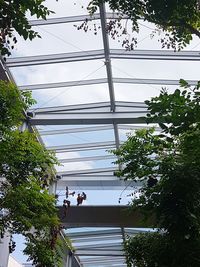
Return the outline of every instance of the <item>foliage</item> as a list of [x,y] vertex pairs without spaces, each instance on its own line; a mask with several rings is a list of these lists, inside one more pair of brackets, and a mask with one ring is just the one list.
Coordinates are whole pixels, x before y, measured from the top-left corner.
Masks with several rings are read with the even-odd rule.
[[[24,251],[24,253],[30,255],[28,260],[32,260],[34,265],[35,263],[37,267],[45,267],[54,266],[54,255],[53,251],[50,246],[49,241],[49,240],[42,239],[40,238],[38,239],[34,238],[34,239],[27,242],[27,245]],[[42,265],[38,264],[38,262],[41,262],[42,260]]]
[[19,126],[19,125],[24,117],[24,110],[25,110],[30,106],[36,102],[31,98],[30,92],[22,92],[20,93],[14,84],[10,83],[9,86],[7,82],[1,80],[0,83],[0,111],[1,109],[0,118],[0,132],[4,131],[4,133],[7,129],[10,130],[10,128]]
[[132,265],[135,266],[139,267],[143,267],[147,266],[147,261],[148,263],[148,267],[161,266],[170,266],[169,263],[173,255],[169,245],[169,242],[166,242],[167,237],[164,233],[162,235],[157,232],[149,232],[147,233],[141,233],[137,235],[133,238],[127,238],[124,245],[126,256],[130,266]]
[[[22,184],[20,183],[35,181],[40,183],[40,186],[45,186],[48,181],[53,179],[53,174],[51,173],[51,169],[56,161],[53,153],[47,150],[38,143],[34,135],[28,131],[22,132],[16,130],[9,132],[9,134],[4,135],[0,143],[0,151],[1,149],[0,160],[1,163],[0,168],[0,175],[6,178],[7,184],[14,186]],[[14,157],[10,157],[10,151],[15,151]]]
[[54,11],[50,11],[44,4],[45,0],[25,0],[27,1],[21,0],[0,0],[0,19],[1,17],[0,24],[0,50],[2,55],[10,55],[12,50],[17,42],[16,36],[14,32],[15,31],[26,40],[27,39],[31,40],[36,37],[40,37],[39,32],[34,31],[29,23],[27,18],[27,14],[30,14],[32,16],[36,16],[38,20],[39,18],[44,19],[51,13]]
[[12,226],[11,232],[15,233],[24,233],[34,227],[35,231],[40,231],[44,226],[50,228],[59,224],[58,219],[56,213],[55,200],[53,196],[48,194],[48,190],[41,190],[41,187],[37,184],[32,181],[28,183],[23,183],[17,186],[12,186],[3,192],[4,198],[3,196],[2,206],[10,212],[4,218],[5,221],[9,222],[8,227]]
[[195,124],[200,121],[200,94],[199,90],[200,86],[200,82],[192,89],[187,82],[181,79],[180,82],[181,87],[185,89],[183,90],[178,89],[172,94],[168,94],[166,90],[162,89],[160,96],[154,98],[150,101],[145,102],[148,106],[149,112],[147,122],[151,123],[153,121],[158,122],[160,127],[164,130],[165,133],[169,133],[173,135],[177,135],[178,134],[186,131]]
[[60,261],[60,258],[56,251],[57,241],[59,235],[60,227],[59,221],[57,216],[56,201],[54,196],[48,194],[48,186],[52,181],[54,177],[53,170],[53,165],[58,163],[53,153],[42,146],[37,140],[36,135],[27,131],[22,132],[18,130],[20,126],[25,118],[25,110],[34,102],[30,94],[19,92],[14,84],[6,82],[0,82],[0,103],[1,113],[0,128],[1,132],[0,147],[0,175],[1,179],[0,190],[0,208],[4,211],[4,215],[1,221],[1,230],[8,230],[11,234],[16,233],[24,235],[27,240],[27,245],[25,251],[37,266],[46,267],[52,267]]
[[[164,38],[161,38],[162,47],[172,48],[176,49],[180,49],[186,46],[192,39],[192,34],[194,34],[200,38],[200,5],[198,0],[183,0],[179,1],[155,0],[129,0],[125,1],[121,0],[92,0],[87,8],[92,15],[96,11],[99,5],[103,2],[107,2],[111,10],[118,12],[123,15],[127,15],[131,19],[132,23],[132,28],[133,32],[139,32],[139,20],[142,19],[149,22],[153,23],[157,26],[158,30],[162,30],[166,33]],[[108,31],[113,33],[113,28],[115,28],[115,36],[119,34],[119,31],[122,26],[119,20],[113,21],[113,19],[109,25]]]
[[27,236],[26,239],[27,240],[26,244],[26,248],[24,249],[24,253],[29,256],[28,260],[31,260],[36,267],[49,267],[62,266],[62,260],[57,252],[58,247],[62,247],[63,245],[61,239],[56,238],[56,248],[54,247],[55,250],[52,250],[51,241],[51,239],[47,234],[42,236],[32,237],[32,235]]
[[[127,253],[127,258],[129,266],[134,262],[137,267],[149,266],[170,267],[186,267],[199,266],[200,258],[200,177],[200,133],[199,112],[200,98],[199,83],[192,89],[185,81],[181,80],[181,89],[177,89],[174,93],[170,94],[165,90],[162,90],[159,97],[155,97],[145,103],[148,105],[149,114],[147,118],[147,122],[157,122],[162,129],[161,133],[157,132],[152,128],[139,130],[132,134],[129,134],[126,142],[117,150],[112,152],[118,156],[118,162],[124,167],[116,175],[125,177],[125,179],[140,180],[144,181],[144,185],[139,191],[139,197],[132,200],[132,207],[141,209],[146,216],[153,214],[155,215],[154,227],[158,229],[157,233],[149,233],[129,239],[125,245],[125,249]],[[168,255],[174,255],[169,258]]]

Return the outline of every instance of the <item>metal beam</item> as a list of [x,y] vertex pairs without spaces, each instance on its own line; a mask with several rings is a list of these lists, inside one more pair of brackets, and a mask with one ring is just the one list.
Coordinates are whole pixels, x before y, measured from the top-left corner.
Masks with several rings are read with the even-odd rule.
[[[67,233],[67,235],[68,237],[74,240],[77,238],[77,242],[81,237],[88,238],[89,241],[91,236],[96,236],[103,239],[103,236],[106,235],[112,235],[110,236],[117,235],[121,235],[121,228],[116,228],[118,229],[114,229],[96,230],[86,231],[70,233],[71,232]],[[140,229],[130,229],[131,234],[137,234],[143,232],[148,232]],[[113,246],[113,244],[106,243],[104,244],[100,244],[94,247],[96,248],[100,248],[105,245],[108,247]],[[94,245],[90,244],[88,245],[83,245],[80,247],[76,247],[77,249],[80,248],[86,248],[86,249]]]
[[112,160],[116,159],[116,156],[112,155],[106,155],[102,156],[97,156],[87,157],[71,158],[59,159],[59,162],[62,163],[78,162],[89,161],[96,161],[103,160],[114,159]]
[[107,79],[105,78],[100,78],[102,79],[97,79],[81,80],[65,82],[54,83],[40,84],[27,85],[19,86],[19,89],[25,91],[30,90],[32,91],[37,90],[52,89],[66,87],[71,87],[80,86],[89,85],[100,84],[107,83]]
[[[82,22],[87,20],[89,21],[93,20],[97,20],[100,19],[100,14],[96,13],[98,14],[93,14],[92,16],[88,15],[72,16],[67,17],[51,18],[44,20],[40,19],[36,20],[31,20],[29,21],[29,25],[34,26],[39,26],[55,24],[69,23],[78,22]],[[108,12],[107,11],[106,16],[109,19],[115,19],[119,18],[119,14],[121,18],[129,18],[126,16],[118,13]]]
[[[104,262],[104,263],[101,262],[97,265],[100,267],[100,266],[105,267],[111,267],[109,266],[116,267],[127,267],[127,264],[125,263],[121,263],[118,261],[116,263],[110,262],[112,263],[108,263]],[[88,264],[84,264],[84,267],[91,267],[91,266],[93,267],[94,265],[94,263],[88,263],[90,264],[86,263]],[[125,258],[124,257],[124,262],[125,262]],[[96,267],[96,264],[95,265]]]
[[20,67],[36,65],[50,64],[63,63],[87,60],[103,59],[104,58],[104,54],[103,50],[95,50],[91,51],[75,52],[70,53],[52,54],[48,55],[32,56],[23,57],[9,58],[6,61],[6,63],[7,67],[11,68],[16,67]]
[[[70,111],[78,111],[79,114],[80,110],[88,110],[88,112],[99,110],[103,110],[104,111],[109,110],[104,108],[110,108],[110,102],[98,102],[96,103],[90,103],[75,105],[56,106],[51,107],[47,107],[32,109],[29,110],[29,112],[33,112],[33,116],[35,112],[36,114],[41,113],[60,113]],[[127,102],[123,102],[121,103],[126,103]],[[145,104],[143,103],[142,103],[143,105]],[[118,102],[120,103],[122,102]],[[127,103],[129,103],[128,101]]]
[[113,148],[115,146],[115,142],[109,141],[107,142],[96,142],[92,143],[76,144],[68,145],[54,146],[50,146],[46,148],[49,150],[53,150],[57,152],[57,153],[61,152],[60,153],[72,151],[80,151],[89,150],[104,149]]
[[33,125],[66,125],[68,124],[73,125],[77,124],[82,125],[96,124],[94,125],[101,124],[113,124],[117,123],[124,124],[131,123],[129,124],[140,123],[145,123],[145,118],[147,113],[148,112],[140,110],[142,111],[128,112],[117,112],[113,113],[107,112],[103,112],[83,113],[79,113],[57,114],[53,113],[49,114],[38,114],[36,113],[34,117],[29,120],[32,126]]
[[118,59],[132,59],[159,60],[171,60],[198,61],[200,60],[200,55],[199,51],[180,51],[162,50],[136,50],[128,51],[120,49],[112,49],[111,48],[110,53],[111,58]]
[[[85,132],[100,131],[113,130],[113,126],[111,125],[106,125],[104,126],[89,127],[77,128],[64,129],[56,130],[44,130],[40,131],[39,129],[39,134],[42,135],[55,135],[73,133]],[[119,124],[118,127],[119,130],[136,130],[140,129],[149,128],[153,126],[145,125],[144,126],[138,125],[125,125]],[[155,127],[156,131],[160,131],[161,130],[159,127]]]
[[[103,261],[95,262],[94,260],[94,262],[89,259],[87,262],[82,261],[80,262],[84,265],[81,266],[88,267],[93,267],[95,266],[102,267],[100,266],[105,267],[127,267],[127,264],[124,262],[126,262],[125,257],[121,259],[117,258],[115,261],[112,256],[111,261],[107,261],[107,259],[106,259]],[[96,258],[95,256],[94,258]]]
[[[91,50],[93,51],[88,51],[69,53],[53,54],[49,55],[31,56],[24,57],[8,58],[6,62],[6,67],[18,67],[35,65],[48,64],[62,63],[67,62],[72,62],[85,60],[89,60],[104,59],[104,50]],[[127,51],[123,49],[110,49],[110,58],[119,59],[134,59],[157,60],[173,60],[196,61],[200,61],[200,55],[199,51],[180,51],[176,52],[168,50],[139,50]]]
[[109,92],[111,107],[111,111],[115,112],[115,98],[113,80],[112,71],[110,55],[109,41],[107,31],[106,29],[107,25],[106,18],[105,3],[102,2],[99,7],[100,11],[101,24],[103,40],[104,48],[105,63],[107,75]]
[[134,108],[145,109],[145,110],[147,109],[147,105],[143,102],[132,102],[128,101],[130,102],[126,101],[116,101],[116,106],[119,107],[125,107]]
[[[86,238],[85,237],[89,239],[92,236],[96,236],[101,237],[103,235],[108,235],[119,234],[117,235],[121,234],[121,232],[120,228],[116,229],[111,229],[99,230],[83,231],[81,232],[67,233],[67,236],[72,239],[77,238],[77,240],[80,240],[78,239],[82,237]],[[86,246],[86,248],[91,246],[93,245],[84,246],[86,245],[82,246],[85,248]],[[111,245],[109,244],[108,244],[109,246]],[[101,247],[101,244],[100,245]]]
[[[143,217],[140,211],[136,210],[131,212],[132,213],[128,212],[128,206],[71,206],[68,210],[66,215],[63,219],[64,208],[59,206],[59,216],[61,220],[63,226],[67,227],[127,227],[140,228],[153,227],[153,217],[149,217],[144,223]],[[119,235],[119,238],[122,239],[122,235]]]
[[124,257],[123,262],[121,260],[121,263],[117,257],[117,260],[115,261],[112,260],[110,263],[109,261],[107,262],[106,260],[102,262],[102,261],[96,263],[94,262],[90,262],[90,261],[86,263],[83,262],[84,266],[85,267],[92,267],[96,266],[96,265],[100,267],[100,266],[105,267],[127,267],[127,264],[124,262],[126,261]]
[[[117,83],[130,84],[143,84],[160,85],[179,85],[179,80],[175,80],[161,79],[148,79],[130,78],[113,78],[113,82]],[[196,85],[198,80],[185,80],[191,85]]]
[[[64,176],[58,181],[58,183],[61,182],[61,183],[64,182],[66,183],[71,181],[74,182],[85,182],[89,181],[94,182],[100,182],[105,181],[112,182],[110,183],[120,180],[117,177],[112,174],[100,174],[96,173],[98,174],[76,174]],[[123,185],[125,185],[124,182]]]
[[[103,112],[109,111],[110,107],[110,102],[99,102],[95,103],[89,103],[77,105],[73,105],[57,106],[49,107],[37,108],[28,110],[30,114],[31,111],[33,117],[38,114],[48,114],[46,113],[53,114],[51,113],[59,114],[70,113],[71,112],[79,114],[82,110],[88,113],[92,113],[100,111]],[[128,111],[142,110],[142,109],[146,111],[147,109],[147,105],[143,102],[136,102],[120,101],[116,101],[116,105],[117,111],[120,111],[120,108],[129,108]],[[124,110],[125,109],[121,110],[124,111]]]
[[112,130],[113,128],[113,126],[107,125],[105,126],[88,127],[76,128],[63,129],[53,130],[38,130],[39,134],[42,135],[46,136],[47,135],[55,135],[66,134],[73,133],[86,132],[97,131],[101,131]]
[[[118,250],[122,250],[123,246],[121,241],[116,240],[114,246],[113,243],[107,243],[95,244],[95,247],[94,244],[86,245],[85,244],[81,246],[76,246],[76,250],[78,251],[91,250],[89,249],[94,250],[111,250],[109,249]],[[90,241],[89,238],[88,241]]]
[[114,124],[114,132],[116,145],[117,150],[120,146],[120,142],[119,131],[118,126],[115,122]]
[[28,25],[35,26],[51,25],[67,23],[82,22],[86,20],[88,20],[88,21],[100,19],[100,14],[94,14],[93,16],[87,15],[73,16],[67,17],[51,18],[44,20],[40,19],[36,20],[30,20]]
[[[30,91],[39,90],[52,89],[65,87],[69,87],[82,86],[89,85],[102,84],[107,83],[107,79],[105,78],[102,78],[98,79],[81,80],[65,82],[53,83],[41,84],[25,85],[17,87],[21,90],[25,91],[32,90]],[[141,84],[162,85],[179,85],[179,80],[158,79],[149,79],[129,78],[114,78],[113,76],[113,81],[114,83],[125,84]],[[197,84],[198,80],[186,80],[189,84],[193,86]]]
[[[102,241],[101,237],[94,237],[89,239],[86,237],[84,238],[80,238],[79,240],[75,240],[71,239],[71,240],[75,245],[75,247],[78,243],[78,245],[82,243],[93,242],[98,242]],[[104,236],[103,242],[108,241],[116,240],[117,238],[117,240],[122,242],[123,241],[121,236],[120,234],[118,235],[113,235],[115,236],[107,235],[109,236]]]
[[[123,125],[119,124],[118,126],[119,130],[130,130],[128,131],[132,130],[145,129],[143,128],[147,129],[152,127],[152,125],[144,125],[146,126],[140,125]],[[161,128],[159,127],[155,127],[154,125],[155,130],[157,131],[161,131]]]
[[[127,264],[125,263],[122,263],[117,260],[117,262],[112,263],[114,262],[109,263],[111,262],[107,263],[106,261],[104,262],[102,262],[98,263],[98,266],[101,267],[99,266],[106,267],[111,267],[109,266],[116,267],[127,267]],[[93,267],[94,265],[93,261],[92,263],[88,263],[84,264],[84,267],[91,267],[91,266]],[[124,257],[124,262],[125,262],[125,258]],[[95,265],[96,267],[96,264]]]
[[63,177],[62,179],[57,181],[57,190],[65,190],[66,186],[67,186],[72,190],[77,190],[77,188],[85,190],[124,190],[124,188],[127,188],[127,190],[132,190],[137,187],[139,187],[144,183],[131,181],[125,181],[117,179],[117,177],[113,176],[116,179],[111,179],[109,180],[105,178],[99,178],[99,181],[95,176],[95,179],[88,177],[88,179],[79,179],[75,176],[70,179],[70,176],[68,180]]
[[112,252],[103,252],[99,253],[90,251],[91,252],[75,252],[75,255],[78,256],[105,256],[116,257],[120,257],[124,255],[124,253],[119,251],[115,252],[114,251]]
[[111,265],[114,261],[114,264],[116,264],[122,261],[125,261],[125,258],[121,256],[120,258],[114,259],[112,258],[114,257],[108,256],[100,256],[98,257],[86,258],[86,257],[82,259],[81,258],[81,262],[85,265],[83,266],[87,266],[89,264],[93,264],[93,267],[97,265],[98,266],[102,264],[103,264],[103,267],[105,263],[109,264],[109,266],[113,266]]
[[117,168],[109,167],[107,168],[103,168],[91,169],[81,170],[69,171],[57,172],[58,175],[65,176],[70,175],[68,176],[72,175],[87,174],[101,173],[108,172],[114,172],[118,169]]

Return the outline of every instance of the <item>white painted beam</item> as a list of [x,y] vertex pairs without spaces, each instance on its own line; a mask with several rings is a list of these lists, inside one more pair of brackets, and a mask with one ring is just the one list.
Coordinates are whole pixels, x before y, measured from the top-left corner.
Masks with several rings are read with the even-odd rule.
[[[107,83],[107,78],[102,78],[98,79],[80,80],[75,81],[61,82],[55,83],[39,84],[35,84],[19,86],[19,89],[25,91],[32,90],[30,91],[39,90],[52,89],[66,87],[71,87],[80,86],[91,85]],[[123,84],[141,84],[162,85],[179,85],[179,80],[158,79],[151,79],[131,78],[117,78],[113,77],[113,81],[114,83]],[[196,85],[198,81],[199,80],[185,80],[191,85]]]
[[[35,65],[48,64],[62,63],[67,62],[72,62],[85,60],[89,60],[104,59],[104,50],[91,50],[93,51],[88,51],[68,53],[55,54],[35,56],[20,57],[12,58],[8,58],[6,62],[6,67],[18,67]],[[110,49],[110,57],[116,59],[134,59],[157,60],[172,60],[195,61],[200,61],[200,51],[180,51],[176,52],[169,50],[139,50],[127,51],[123,49]]]
[[114,172],[118,169],[117,168],[109,167],[107,168],[103,168],[89,169],[81,170],[69,171],[57,172],[58,175],[65,176],[70,175],[68,176],[72,175],[87,174],[101,173]]
[[41,19],[35,20],[31,20],[29,21],[29,25],[34,26],[53,25],[58,24],[69,23],[80,22],[84,22],[86,20],[90,21],[91,20],[95,20],[100,19],[100,14],[95,14],[92,16],[88,15],[72,16],[67,17],[51,18],[45,20]]
[[[87,15],[71,16],[67,17],[51,18],[44,20],[40,19],[36,20],[30,20],[29,23],[32,26],[39,26],[55,24],[70,23],[78,22],[82,22],[86,20],[90,21],[92,20],[96,20],[100,19],[100,14],[96,13],[96,14],[91,15],[93,16]],[[119,18],[119,13],[109,12],[107,12],[106,15],[107,18],[110,19],[115,19]],[[120,17],[126,18],[128,17],[120,14]]]
[[117,123],[124,124],[145,123],[145,119],[147,112],[145,111],[139,111],[137,112],[117,112],[113,113],[107,112],[82,113],[54,114],[56,113],[46,114],[37,114],[32,118],[29,120],[31,124],[32,125],[36,126],[37,125],[70,125],[83,125],[96,124],[94,125],[101,124],[112,124]]
[[41,84],[37,84],[27,85],[19,86],[19,89],[25,91],[30,90],[32,91],[37,90],[52,89],[66,87],[73,87],[78,86],[91,85],[98,84],[107,83],[107,79],[106,78],[103,78],[99,79],[95,79],[83,80],[71,81],[65,82],[53,83]]
[[113,126],[107,125],[105,126],[88,127],[76,128],[63,129],[53,130],[38,130],[40,135],[44,136],[49,135],[57,135],[64,134],[75,133],[84,132],[101,131],[112,130],[113,128]]
[[127,190],[132,190],[135,188],[142,187],[140,186],[145,183],[140,182],[128,181],[118,180],[120,179],[114,176],[113,177],[113,178],[109,180],[102,175],[103,176],[98,179],[98,177],[88,177],[88,180],[84,179],[84,181],[81,177],[80,179],[76,178],[76,176],[69,178],[69,180],[65,179],[67,177],[64,177],[60,180],[57,181],[57,190],[65,190],[66,186],[67,186],[72,190],[77,190],[77,188],[80,190],[119,190],[119,195],[121,190],[124,190],[124,188],[127,188]]
[[[92,236],[97,236],[102,237],[102,235],[108,235],[106,234],[111,235],[116,234],[121,235],[121,229],[119,228],[115,229],[111,229],[99,230],[83,231],[70,233],[71,232],[67,233],[67,235],[68,237],[72,239],[72,237],[74,241],[76,237],[77,239],[78,241],[80,237],[88,238],[88,239]],[[92,246],[91,244],[87,245],[84,245],[80,248],[88,248]],[[101,247],[101,243],[100,245],[97,247]],[[107,245],[110,246],[110,244]]]
[[138,50],[136,49],[131,51],[127,51],[122,49],[111,49],[110,51],[110,55],[112,58],[119,59],[136,59],[155,60],[171,60],[198,61],[200,60],[200,52],[198,51],[175,51],[177,52],[170,50]]
[[59,153],[74,151],[94,150],[99,149],[106,149],[111,148],[115,146],[115,142],[111,141],[106,141],[108,142],[99,142],[78,144],[66,145],[55,146],[51,146],[47,147],[48,150],[52,150],[58,153],[61,152]]
[[[110,110],[105,108],[110,108],[110,102],[98,102],[96,103],[90,103],[74,105],[57,106],[49,107],[43,107],[34,109],[30,109],[29,112],[33,112],[33,116],[35,112],[35,114],[44,113],[58,113],[70,111],[78,111],[79,114],[80,110],[87,110],[90,112],[103,109],[103,111],[108,110]],[[127,103],[129,103],[128,101]],[[144,106],[144,103],[143,104]]]
[[36,65],[50,64],[63,63],[87,60],[103,59],[104,58],[104,54],[103,50],[94,50],[92,51],[74,52],[68,53],[54,54],[35,56],[28,56],[24,57],[8,58],[6,61],[6,66],[10,68],[16,67],[20,67]]
[[59,159],[59,162],[62,163],[80,162],[89,161],[95,161],[104,160],[113,159],[113,160],[117,158],[113,155],[105,155],[103,156],[99,156],[85,157],[75,158],[71,158]]

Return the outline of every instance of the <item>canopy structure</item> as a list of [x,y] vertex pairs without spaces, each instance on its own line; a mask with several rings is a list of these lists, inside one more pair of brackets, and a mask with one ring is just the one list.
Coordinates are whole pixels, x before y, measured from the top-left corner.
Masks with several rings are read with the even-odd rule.
[[[121,46],[121,42],[112,39],[106,29],[108,20],[117,18],[119,14],[107,12],[104,3],[100,6],[99,11],[90,18],[85,7],[85,1],[79,1],[75,4],[60,0],[55,6],[55,13],[46,20],[31,20],[30,24],[39,32],[42,38],[31,42],[19,40],[18,49],[12,56],[2,63],[9,78],[16,82],[20,90],[31,90],[38,103],[27,112],[27,124],[39,133],[40,141],[49,149],[55,151],[62,166],[56,166],[58,181],[57,179],[54,190],[60,196],[61,204],[66,186],[71,190],[80,191],[87,191],[87,205],[118,205],[118,197],[130,190],[142,185],[134,182],[126,182],[114,174],[120,167],[113,163],[117,159],[109,150],[118,148],[126,139],[126,133],[146,126],[144,118],[148,112],[144,101],[158,94],[162,86],[173,90],[177,87],[180,78],[184,78],[190,85],[195,85],[198,79],[198,71],[200,67],[200,52],[194,50],[199,44],[197,39],[185,50],[178,52],[170,50],[160,50],[160,44],[155,40],[150,40],[150,35],[155,26],[141,21],[141,31],[138,37],[138,46],[132,51],[128,51]],[[79,260],[80,266],[126,266],[121,244],[127,233],[132,234],[143,230],[121,228],[109,228],[101,230],[97,229],[88,230],[84,228],[75,230],[75,228],[66,231],[73,241],[73,245],[77,248],[75,255]],[[87,18],[89,30],[85,33],[83,29],[76,30]],[[128,198],[124,197],[122,204],[127,204]]]
[[92,228],[88,228],[84,230],[80,228],[75,232],[72,230],[67,233],[76,249],[74,256],[79,258],[80,263],[84,266],[90,267],[95,266],[127,266],[125,261],[123,248],[122,244],[124,240],[126,235],[132,236],[143,231],[138,229],[128,228],[100,228],[96,229]]

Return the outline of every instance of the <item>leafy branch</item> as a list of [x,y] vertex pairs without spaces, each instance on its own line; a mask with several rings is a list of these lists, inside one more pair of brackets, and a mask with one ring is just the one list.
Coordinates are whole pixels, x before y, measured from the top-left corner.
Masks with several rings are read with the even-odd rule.
[[118,149],[112,152],[119,157],[117,163],[121,164],[122,168],[117,174],[121,176],[126,180],[139,180],[143,181],[143,186],[138,191],[138,196],[132,198],[132,209],[140,209],[146,217],[154,215],[154,222],[155,232],[150,232],[138,235],[128,238],[124,245],[125,252],[128,266],[147,267],[145,266],[160,267],[185,267],[198,266],[200,261],[199,250],[200,242],[200,159],[200,82],[195,86],[191,87],[186,81],[180,79],[180,88],[175,90],[174,93],[168,93],[166,89],[163,89],[158,97],[153,97],[150,101],[146,101],[148,108],[149,114],[146,119],[148,123],[158,123],[162,132],[156,132],[153,128],[140,130],[128,135],[127,141]]
[[45,267],[62,266],[61,260],[61,256],[58,252],[59,248],[64,245],[59,241],[61,226],[57,215],[56,202],[55,196],[49,194],[48,190],[48,186],[54,179],[53,166],[58,163],[53,152],[49,151],[38,142],[34,134],[27,131],[22,132],[17,130],[25,118],[25,111],[34,101],[29,93],[19,92],[16,86],[11,83],[0,81],[0,106],[1,110],[0,119],[0,129],[1,133],[0,146],[0,176],[2,179],[0,186],[0,208],[4,211],[4,215],[0,222],[1,228],[1,233],[6,230],[13,234],[22,234],[26,239],[27,243],[24,253],[28,255],[35,265],[39,267]]
[[46,19],[48,15],[55,12],[48,9],[44,4],[45,0],[34,1],[36,0],[0,0],[0,49],[1,55],[7,55],[7,56],[11,55],[11,50],[13,49],[17,42],[15,31],[26,40],[28,39],[31,40],[37,37],[41,38],[38,32],[34,31],[28,21],[27,14],[32,16],[36,16],[37,19],[41,18],[42,19]]

